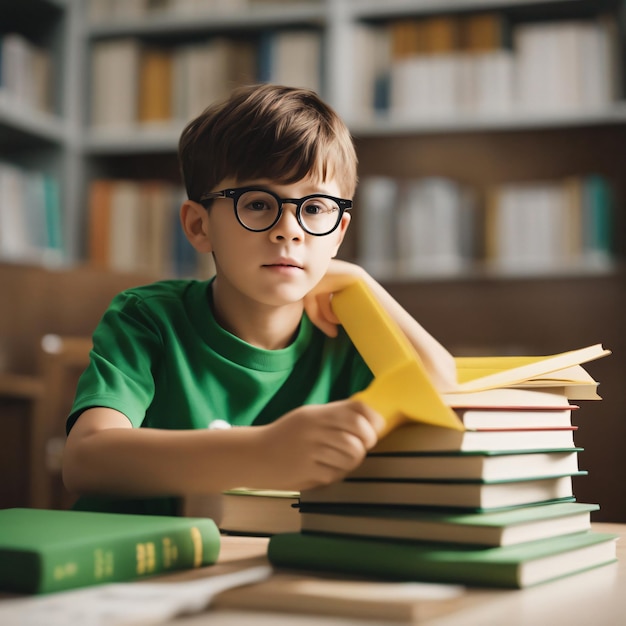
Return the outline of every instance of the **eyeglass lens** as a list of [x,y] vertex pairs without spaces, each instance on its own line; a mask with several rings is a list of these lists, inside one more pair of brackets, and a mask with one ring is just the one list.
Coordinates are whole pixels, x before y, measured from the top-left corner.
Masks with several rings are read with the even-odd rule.
[[[276,222],[280,209],[278,200],[273,195],[261,190],[254,190],[243,193],[238,200],[236,207],[238,218],[244,226],[253,231],[261,231],[269,228]],[[337,203],[328,198],[320,197],[311,197],[300,205],[300,218],[306,230],[315,234],[324,234],[334,229],[340,216],[340,209]]]

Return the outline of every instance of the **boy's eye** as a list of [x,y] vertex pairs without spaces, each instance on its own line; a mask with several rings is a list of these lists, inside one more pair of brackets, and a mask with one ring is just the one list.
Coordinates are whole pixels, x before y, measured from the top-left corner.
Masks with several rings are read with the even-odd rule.
[[318,201],[312,201],[304,204],[302,208],[303,213],[313,216],[316,215],[328,214],[334,212],[338,210],[337,206],[332,203],[326,204],[322,202]]
[[274,210],[274,206],[275,202],[271,203],[264,199],[251,199],[246,201],[243,205],[243,209],[253,212],[259,212],[270,211]]

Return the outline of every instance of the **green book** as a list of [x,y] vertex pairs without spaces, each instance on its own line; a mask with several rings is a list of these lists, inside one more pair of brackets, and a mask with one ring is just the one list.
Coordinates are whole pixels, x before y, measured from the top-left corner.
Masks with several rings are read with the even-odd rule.
[[406,581],[419,581],[513,588],[523,588],[616,561],[616,535],[589,531],[581,533],[534,541],[513,546],[484,548],[446,544],[426,543],[345,537],[308,533],[289,533],[273,535],[269,540],[268,557],[273,566],[330,572]]
[[300,509],[301,529],[305,531],[402,540],[430,541],[491,546],[513,545],[529,541],[589,530],[591,526],[590,513],[599,509],[599,505],[573,502],[556,502],[548,504],[522,507],[487,513],[461,513],[450,511],[423,510],[411,508],[337,505],[302,505]]
[[213,520],[206,518],[193,518],[17,508],[0,510],[0,590],[22,593],[47,593],[104,583],[134,580],[171,570],[178,570],[213,564],[217,559],[220,547],[219,531]]
[[508,507],[536,504],[573,497],[572,475],[585,475],[586,471],[579,471],[574,474],[556,477],[544,477],[528,480],[480,481],[448,481],[371,480],[344,480],[301,491],[300,505],[319,504],[333,504],[403,506],[451,508],[482,511]]

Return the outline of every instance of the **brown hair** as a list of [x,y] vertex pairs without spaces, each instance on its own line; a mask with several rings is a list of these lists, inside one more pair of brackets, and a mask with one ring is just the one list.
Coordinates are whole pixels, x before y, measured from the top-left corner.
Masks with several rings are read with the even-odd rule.
[[242,87],[234,90],[228,99],[210,106],[200,115],[189,123],[182,132],[179,143],[179,163],[188,198],[197,201],[227,177],[239,180],[266,178],[284,184],[290,184],[309,177],[322,182],[332,177],[337,180],[344,195],[349,198],[353,197],[357,181],[357,159],[352,139],[346,126],[333,109],[323,102],[314,91],[277,85],[264,84]]

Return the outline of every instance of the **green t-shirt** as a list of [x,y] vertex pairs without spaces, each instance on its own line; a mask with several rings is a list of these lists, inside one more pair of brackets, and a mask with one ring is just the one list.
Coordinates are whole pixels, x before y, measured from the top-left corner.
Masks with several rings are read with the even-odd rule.
[[[328,338],[304,315],[294,341],[288,347],[278,350],[265,350],[250,345],[220,327],[213,316],[211,281],[169,280],[127,290],[114,299],[94,333],[90,364],[80,378],[74,403],[67,424],[68,432],[81,412],[95,406],[112,408],[124,414],[134,426],[169,429],[195,429],[208,427],[217,419],[235,426],[269,423],[298,406],[324,403],[345,398],[366,387],[373,376],[342,328],[337,338]],[[90,499],[79,502],[80,508],[170,513],[175,512],[172,499],[144,501]]]

